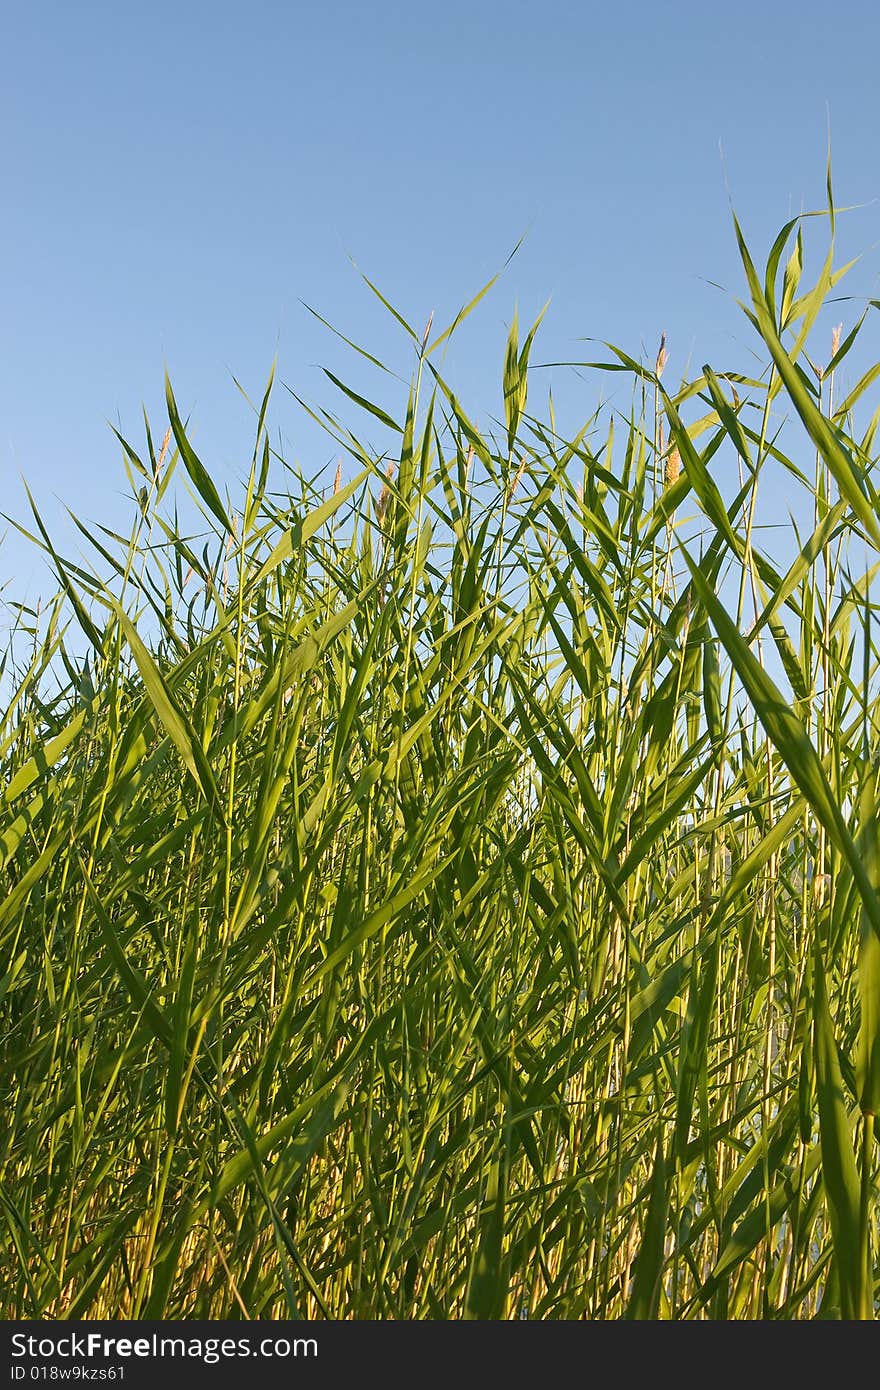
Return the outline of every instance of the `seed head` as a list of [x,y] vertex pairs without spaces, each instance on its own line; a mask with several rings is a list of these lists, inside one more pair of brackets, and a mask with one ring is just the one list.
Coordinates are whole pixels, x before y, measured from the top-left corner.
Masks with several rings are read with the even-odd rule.
[[423,354],[426,348],[433,321],[434,313],[433,308],[429,316],[423,335],[421,347],[421,351]]
[[526,467],[526,459],[524,455],[520,461],[517,471],[510,486],[508,496],[512,500]]
[[660,344],[657,356],[655,368],[655,374],[659,380],[661,377],[668,360],[668,356],[666,348],[666,335],[664,331],[661,336]]
[[[387,484],[383,484],[376,506],[378,518],[381,524],[384,520],[388,505],[390,496],[389,490]],[[386,473],[386,477],[389,483],[393,479],[394,469],[394,465],[392,461],[388,466]]]
[[836,355],[839,349],[842,329],[843,325],[839,324],[834,327],[832,334],[832,358]]
[[665,479],[666,487],[669,488],[675,484],[680,476],[682,467],[679,449],[674,447],[667,457],[665,469]]
[[334,482],[333,494],[334,496],[339,492],[341,484],[342,468],[341,458],[337,464]]
[[171,437],[172,432],[170,426],[166,431],[161,445],[159,454],[156,460],[154,472],[154,477],[157,477],[164,461]]

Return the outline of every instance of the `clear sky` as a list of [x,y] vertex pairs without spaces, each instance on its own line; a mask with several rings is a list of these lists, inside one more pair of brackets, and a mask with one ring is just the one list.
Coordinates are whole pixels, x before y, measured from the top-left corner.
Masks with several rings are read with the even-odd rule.
[[[523,232],[526,241],[448,361],[448,372],[481,421],[500,409],[502,348],[515,301],[525,319],[552,300],[534,359],[582,356],[578,337],[607,338],[653,356],[661,329],[669,333],[670,375],[703,363],[745,366],[750,329],[711,281],[742,291],[728,207],[731,199],[760,254],[789,214],[822,204],[829,111],[837,202],[867,205],[843,219],[842,250],[865,257],[852,279],[853,293],[874,293],[880,237],[880,101],[877,94],[880,8],[869,0],[706,3],[438,0],[194,2],[31,3],[6,7],[1,98],[3,215],[0,221],[0,452],[4,511],[26,519],[22,474],[64,538],[60,498],[86,519],[118,523],[125,480],[108,419],[139,443],[143,401],[163,433],[162,374],[166,363],[202,455],[221,484],[245,471],[253,425],[230,374],[257,393],[277,350],[280,377],[309,400],[336,404],[322,362],[394,407],[398,399],[303,310],[302,299],[404,374],[410,369],[405,343],[353,271],[350,256],[417,325],[448,318],[499,267]],[[335,452],[303,425],[292,398],[281,392],[274,412],[288,451],[318,466]],[[0,549],[0,581],[34,584],[21,542],[10,536]],[[594,407],[599,388],[557,371],[553,390],[582,392],[584,415]]]

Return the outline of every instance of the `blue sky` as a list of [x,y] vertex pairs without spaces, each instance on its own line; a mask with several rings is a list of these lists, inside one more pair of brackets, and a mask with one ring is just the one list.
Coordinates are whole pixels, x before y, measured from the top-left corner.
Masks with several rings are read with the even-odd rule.
[[[865,205],[842,220],[841,251],[864,258],[850,279],[854,295],[876,294],[880,224],[880,103],[875,92],[880,12],[869,0],[709,6],[690,2],[604,4],[475,0],[440,3],[249,3],[34,3],[6,15],[1,150],[4,211],[0,224],[0,443],[5,511],[26,519],[23,474],[62,540],[68,537],[60,501],[86,519],[119,524],[126,481],[107,420],[139,443],[142,401],[163,433],[162,376],[166,363],[200,451],[217,478],[230,485],[246,469],[253,424],[230,376],[259,392],[277,350],[280,378],[311,401],[336,404],[318,366],[324,363],[392,406],[398,401],[302,308],[302,299],[405,375],[410,365],[405,342],[358,278],[350,256],[417,325],[448,318],[499,267],[523,233],[527,239],[494,291],[463,331],[447,363],[448,374],[481,421],[499,409],[503,344],[514,303],[525,320],[552,300],[534,357],[539,361],[585,355],[579,337],[610,338],[633,353],[654,354],[661,330],[669,334],[670,375],[701,364],[747,366],[750,331],[735,306],[708,281],[742,292],[728,199],[761,254],[787,215],[822,203],[829,111],[837,201]],[[274,416],[288,452],[317,467],[335,452],[303,422],[291,397],[279,392]],[[20,541],[10,535],[0,549],[0,581],[31,593],[46,585]],[[587,415],[600,386],[556,371],[545,380]]]

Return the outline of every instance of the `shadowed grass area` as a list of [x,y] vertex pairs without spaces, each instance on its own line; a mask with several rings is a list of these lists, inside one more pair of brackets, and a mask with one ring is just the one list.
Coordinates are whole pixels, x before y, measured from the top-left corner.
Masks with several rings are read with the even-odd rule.
[[[34,507],[33,540],[50,556],[60,592],[40,616],[21,609],[6,659],[0,806],[0,1218],[9,1255],[0,1264],[1,1308],[17,1317],[872,1317],[878,1284],[874,1116],[880,1097],[880,859],[877,840],[877,661],[871,581],[880,533],[873,406],[857,429],[880,364],[834,395],[859,325],[823,357],[810,334],[836,275],[830,253],[814,287],[802,287],[802,223],[784,228],[760,278],[743,243],[747,311],[768,365],[756,374],[710,372],[667,388],[665,345],[651,368],[618,353],[606,365],[633,378],[631,416],[598,414],[571,440],[529,412],[530,334],[512,330],[503,365],[505,418],[494,435],[478,430],[436,370],[436,339],[410,329],[416,370],[398,418],[337,382],[382,449],[322,415],[347,462],[325,489],[273,456],[262,400],[250,475],[238,498],[224,499],[194,451],[168,387],[169,431],[161,448],[123,446],[137,507],[130,538],[82,526],[96,568],[58,555]],[[766,467],[806,501],[813,525],[764,553],[760,483]],[[169,484],[185,472],[204,512],[197,537],[179,522]]]

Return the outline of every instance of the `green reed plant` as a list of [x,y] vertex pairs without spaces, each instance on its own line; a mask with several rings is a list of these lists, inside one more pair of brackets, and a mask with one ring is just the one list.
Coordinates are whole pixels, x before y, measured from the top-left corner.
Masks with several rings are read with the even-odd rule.
[[[128,538],[76,522],[94,563],[62,557],[34,507],[27,533],[53,565],[59,593],[39,612],[19,607],[4,664],[0,810],[0,1096],[6,1121],[0,1136],[0,1304],[8,1317],[871,1318],[878,1294],[875,1115],[880,1094],[880,874],[876,824],[878,692],[872,580],[880,537],[874,413],[863,419],[880,363],[834,399],[863,319],[815,366],[818,312],[839,278],[831,249],[814,286],[802,287],[804,219],[783,228],[761,277],[741,236],[747,314],[768,361],[763,373],[703,372],[671,386],[665,339],[653,369],[619,351],[593,368],[632,376],[632,411],[596,414],[570,440],[529,409],[536,324],[521,343],[515,319],[503,363],[504,418],[495,434],[478,429],[436,365],[453,330],[419,333],[393,310],[414,351],[413,383],[397,414],[332,378],[363,427],[314,410],[346,461],[328,486],[275,456],[268,427],[272,382],[255,406],[255,448],[239,497],[225,500],[195,451],[168,385],[169,430],[159,450],[122,443],[136,508]],[[763,545],[768,469],[802,492],[813,530]],[[184,476],[202,511],[196,529],[181,524],[172,482]]]

